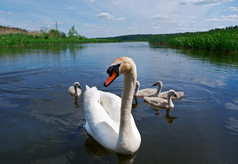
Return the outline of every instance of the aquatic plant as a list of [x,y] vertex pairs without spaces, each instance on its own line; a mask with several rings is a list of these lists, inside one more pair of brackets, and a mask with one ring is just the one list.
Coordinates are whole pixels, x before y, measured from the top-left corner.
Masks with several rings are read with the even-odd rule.
[[236,26],[234,27],[230,27],[223,29],[218,29],[212,30],[205,32],[185,33],[173,34],[164,35],[160,35],[153,37],[149,40],[152,45],[165,45],[171,47],[181,48],[198,49],[210,50],[227,51],[238,51],[238,41],[237,43],[238,37],[238,27]]

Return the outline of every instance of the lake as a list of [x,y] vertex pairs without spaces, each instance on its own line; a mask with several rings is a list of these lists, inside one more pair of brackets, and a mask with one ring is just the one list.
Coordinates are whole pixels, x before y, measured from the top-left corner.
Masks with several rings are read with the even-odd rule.
[[[180,50],[165,48],[154,48],[145,42],[127,43],[80,44],[76,45],[50,46],[28,48],[0,48],[0,55],[0,161],[5,164],[10,163],[36,164],[43,163],[132,163],[139,164],[150,163],[154,164],[163,163],[214,163],[218,164],[229,163],[238,164],[238,55],[227,53]],[[122,76],[118,77],[107,89],[103,85],[108,76],[106,70],[116,58],[121,56],[127,56],[132,58],[137,66],[137,78],[140,82],[142,88],[151,88],[156,81],[161,80],[164,84],[162,91],[172,89],[185,92],[184,99],[173,101],[175,106],[172,110],[156,109],[145,103],[141,97],[134,101],[132,113],[142,138],[142,142],[139,151],[132,156],[123,156],[106,150],[87,134],[84,128],[80,128],[85,122],[83,107],[83,94],[78,100],[68,94],[68,87],[78,80],[84,92],[85,85],[94,86],[101,90],[121,95],[123,80]]]

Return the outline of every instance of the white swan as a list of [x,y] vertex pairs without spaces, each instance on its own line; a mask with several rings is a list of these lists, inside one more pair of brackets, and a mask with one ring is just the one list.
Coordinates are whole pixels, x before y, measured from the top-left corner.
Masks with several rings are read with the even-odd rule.
[[136,81],[136,84],[135,91],[134,95],[140,97],[148,96],[152,94],[155,94],[157,90],[158,89],[152,88],[147,88],[139,90],[140,86],[140,85],[139,81]]
[[86,90],[84,94],[84,108],[86,120],[85,128],[90,135],[99,143],[106,148],[121,154],[133,154],[139,149],[141,141],[141,137],[139,132],[134,121],[134,119],[131,113],[135,84],[137,76],[136,67],[135,63],[131,58],[125,57],[121,57],[116,59],[108,69],[107,72],[109,75],[108,79],[105,81],[104,86],[110,85],[114,79],[118,77],[119,75],[124,74],[124,81],[122,95],[122,99],[114,94],[100,91],[95,87],[90,88],[86,85]]
[[[156,83],[151,86],[158,86],[158,88],[156,92],[153,94],[147,96],[149,97],[159,97],[165,99],[167,99],[169,91],[167,91],[161,92],[163,85],[162,81],[157,81]],[[184,96],[184,92],[181,91],[177,92],[179,91],[175,91],[175,92],[177,96],[177,98],[173,96],[171,97],[174,101],[174,99],[179,99],[183,97]]]
[[79,82],[75,82],[74,85],[75,86],[70,86],[68,90],[68,91],[71,96],[75,96],[79,97],[80,96],[82,91],[81,92],[81,87]]
[[174,90],[169,90],[167,96],[167,100],[159,97],[144,97],[144,101],[149,104],[153,106],[153,107],[168,108],[173,108],[174,106],[174,105],[171,98],[172,98],[172,96],[176,97],[177,99],[177,96]]

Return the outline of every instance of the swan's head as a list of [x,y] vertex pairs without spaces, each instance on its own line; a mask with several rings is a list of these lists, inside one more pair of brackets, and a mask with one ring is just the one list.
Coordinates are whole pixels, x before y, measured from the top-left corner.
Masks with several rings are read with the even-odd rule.
[[139,87],[140,86],[140,82],[138,81],[136,81],[136,86]]
[[169,90],[168,95],[168,97],[171,97],[172,96],[178,99],[178,97],[175,91],[173,90]]
[[122,74],[126,74],[130,73],[134,74],[136,80],[136,66],[134,62],[131,58],[127,57],[120,57],[116,59],[107,70],[107,74],[109,74],[109,76],[107,80],[105,81],[104,86],[106,87],[110,85],[118,76]]
[[79,82],[75,82],[74,85],[74,87],[82,89],[81,88],[81,86]]
[[162,81],[158,81],[151,86],[158,86],[162,87],[163,85]]

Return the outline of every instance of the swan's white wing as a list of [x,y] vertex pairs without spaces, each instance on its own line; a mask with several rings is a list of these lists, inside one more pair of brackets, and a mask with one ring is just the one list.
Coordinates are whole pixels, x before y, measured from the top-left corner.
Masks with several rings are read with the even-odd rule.
[[[166,99],[167,99],[168,93],[170,91],[163,91],[165,92],[160,92],[158,97],[160,97]],[[182,98],[184,96],[184,92],[181,91],[177,92],[178,91],[175,92],[178,97],[178,98]],[[178,99],[172,96],[173,101],[174,99]]]
[[118,125],[119,127],[120,119],[120,112],[121,102],[121,98],[118,96],[109,92],[104,92],[99,90],[100,96],[99,100],[104,109],[106,110],[108,114]]
[[154,93],[156,93],[157,89],[153,88],[148,88],[140,90],[136,93],[136,96],[142,97],[150,95]]
[[86,120],[86,124],[85,127],[87,131],[90,135],[94,137],[94,139],[107,148],[110,149],[114,148],[116,146],[116,142],[118,137],[119,129],[119,124],[112,119],[109,115],[107,110],[101,105],[101,101],[105,99],[100,99],[100,95],[102,95],[103,94],[99,91],[98,91],[96,87],[88,88],[86,86],[86,90],[84,94],[84,108]]
[[161,104],[167,103],[167,100],[165,99],[163,99],[159,97],[144,97],[144,100],[148,103],[152,105],[159,106]]
[[70,86],[68,90],[69,94],[73,96],[75,95],[75,91],[74,86]]

